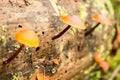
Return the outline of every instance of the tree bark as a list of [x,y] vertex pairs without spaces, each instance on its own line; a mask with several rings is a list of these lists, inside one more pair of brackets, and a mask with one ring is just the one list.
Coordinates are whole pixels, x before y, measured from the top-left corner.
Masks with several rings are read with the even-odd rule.
[[[84,80],[86,74],[84,74],[85,69],[87,69],[91,66],[93,61],[92,57],[97,50],[100,50],[101,53],[105,53],[110,50],[111,46],[112,33],[111,35],[112,28],[104,25],[101,25],[94,31],[90,35],[86,36],[84,36],[85,32],[90,29],[97,23],[92,19],[92,15],[95,13],[101,13],[109,16],[113,18],[113,14],[108,12],[105,7],[106,2],[104,1],[100,1],[100,2],[93,0],[88,1],[80,0],[56,0],[57,2],[53,0],[2,0],[0,2],[0,24],[1,28],[0,32],[0,36],[4,36],[3,40],[0,39],[0,59],[4,59],[9,57],[11,55],[10,53],[15,51],[17,43],[14,38],[14,34],[18,31],[18,25],[22,25],[22,28],[26,28],[33,29],[38,34],[40,41],[40,48],[36,53],[35,48],[28,48],[24,49],[18,57],[6,66],[0,65],[0,77],[5,80],[8,80],[13,77],[11,73],[15,74],[16,73],[21,72],[24,79],[34,73],[37,65],[39,68],[41,73],[43,73],[47,76],[49,76],[50,80],[69,80],[74,77],[77,76],[79,80],[80,79]],[[85,23],[86,29],[87,30],[82,30],[74,28],[72,28],[59,38],[55,40],[50,39],[57,34],[66,27],[62,25],[66,25],[59,20],[59,19],[64,13],[70,14],[74,14],[80,16],[81,20]],[[57,60],[58,64],[54,64],[56,63],[52,60]]]

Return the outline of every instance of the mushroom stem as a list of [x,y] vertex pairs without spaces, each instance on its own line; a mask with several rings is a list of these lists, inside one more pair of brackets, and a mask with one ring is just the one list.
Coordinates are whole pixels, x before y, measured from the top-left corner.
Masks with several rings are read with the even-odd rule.
[[94,27],[85,33],[85,36],[87,36],[97,28],[100,24],[99,21]]
[[56,35],[52,37],[52,40],[54,40],[58,38],[64,34],[71,26],[69,24],[66,28]]
[[22,44],[18,50],[10,57],[6,60],[2,62],[4,63],[2,64],[6,64],[10,62],[12,61],[10,60],[13,60],[19,53],[23,48],[25,46]]

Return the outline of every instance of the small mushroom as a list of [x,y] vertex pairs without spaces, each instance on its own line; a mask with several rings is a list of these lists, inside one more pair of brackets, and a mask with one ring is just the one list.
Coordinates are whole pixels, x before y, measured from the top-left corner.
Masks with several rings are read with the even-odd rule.
[[109,70],[110,66],[108,62],[103,60],[97,55],[95,55],[94,58],[95,62],[96,61],[105,73],[106,72]]
[[39,69],[36,69],[35,72],[34,72],[29,80],[49,80],[48,77],[41,73],[40,73]]
[[94,59],[97,63],[101,63],[103,61],[98,55],[94,55],[93,59],[94,57]]
[[60,18],[61,21],[67,24],[67,27],[61,31],[61,32],[56,35],[52,37],[52,40],[56,39],[63,35],[66,31],[70,29],[71,26],[78,27],[80,27],[80,29],[85,29],[84,23],[82,22],[78,16],[74,15],[66,15],[68,16],[64,16]]
[[99,65],[105,73],[106,72],[109,70],[110,66],[108,62],[106,61],[102,61]]
[[17,42],[21,43],[21,45],[19,49],[10,57],[6,60],[2,62],[4,63],[2,64],[7,64],[8,63],[17,56],[22,49],[26,46],[31,47],[38,47],[39,45],[39,39],[36,33],[32,30],[26,29],[24,29],[22,30],[17,33],[16,33],[15,37],[16,41],[19,41]]
[[93,19],[102,24],[108,25],[111,26],[112,24],[112,23],[108,17],[102,14],[94,14],[93,17]]
[[89,34],[95,30],[100,24],[104,24],[110,26],[112,25],[112,21],[111,23],[110,19],[108,19],[105,15],[101,14],[94,14],[93,17],[93,19],[97,21],[98,23],[91,29],[85,33],[85,36],[89,35]]
[[38,73],[37,74],[37,79],[40,80],[48,80],[48,79],[45,75]]

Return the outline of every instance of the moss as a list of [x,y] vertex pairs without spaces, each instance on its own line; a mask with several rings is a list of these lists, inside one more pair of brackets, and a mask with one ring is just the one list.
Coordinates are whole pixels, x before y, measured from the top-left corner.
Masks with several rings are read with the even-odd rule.
[[6,25],[2,25],[1,27],[0,25],[1,30],[5,32],[7,31]]
[[13,73],[13,77],[12,80],[24,80],[22,72],[18,72],[14,74]]

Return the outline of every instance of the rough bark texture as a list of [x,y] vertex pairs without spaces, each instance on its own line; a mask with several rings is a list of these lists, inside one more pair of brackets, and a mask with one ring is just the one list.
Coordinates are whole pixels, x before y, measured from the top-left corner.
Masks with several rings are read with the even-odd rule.
[[[86,76],[84,73],[85,69],[89,67],[92,63],[92,57],[94,53],[98,50],[102,53],[108,53],[111,47],[110,44],[112,38],[111,30],[112,32],[112,27],[104,26],[106,25],[100,25],[91,35],[84,37],[84,33],[97,23],[93,20],[91,16],[95,13],[101,13],[110,16],[111,19],[113,15],[113,12],[108,12],[106,6],[109,1],[104,1],[99,2],[99,0],[57,0],[56,4],[54,0],[29,0],[29,2],[26,1],[28,0],[0,0],[0,61],[6,60],[8,57],[18,49],[19,45],[19,43],[15,41],[14,36],[18,28],[18,25],[22,25],[22,28],[26,28],[33,29],[39,35],[40,43],[40,49],[37,51],[35,51],[35,48],[29,48],[27,47],[23,49],[16,59],[15,59],[10,63],[4,66],[1,63],[0,68],[0,79],[6,80],[10,80],[14,77],[12,76],[17,76],[17,78],[21,77],[21,79],[29,80],[31,74],[33,74],[35,70],[39,68],[40,72],[43,73],[51,79],[49,80],[69,80],[72,78],[75,80],[80,79],[84,80],[84,76]],[[79,15],[82,20],[86,23],[86,30],[81,30],[73,28],[67,32],[61,37],[60,38],[53,41],[51,38],[62,30],[64,29],[64,23],[62,23],[59,19],[62,12],[62,11],[66,11],[68,14],[72,14]],[[54,59],[55,61],[56,59],[59,64],[55,64]]]

